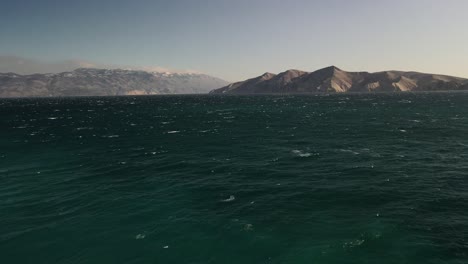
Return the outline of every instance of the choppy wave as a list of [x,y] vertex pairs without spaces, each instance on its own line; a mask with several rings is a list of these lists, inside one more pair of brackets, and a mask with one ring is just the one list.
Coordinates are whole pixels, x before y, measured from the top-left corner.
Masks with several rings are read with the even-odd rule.
[[399,94],[369,94],[278,96],[173,96],[94,98],[56,98],[0,100],[0,255],[3,263],[311,263],[465,263],[467,254],[468,206],[468,138],[468,93],[403,93]]

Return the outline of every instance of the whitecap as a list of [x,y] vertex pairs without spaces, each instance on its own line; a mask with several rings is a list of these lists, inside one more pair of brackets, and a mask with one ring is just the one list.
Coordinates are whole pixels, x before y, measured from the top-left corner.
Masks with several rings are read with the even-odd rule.
[[357,239],[357,240],[349,242],[346,242],[343,247],[347,248],[345,247],[351,248],[360,246],[366,241],[363,239]]
[[180,133],[180,131],[168,131],[167,134],[171,134]]
[[243,231],[252,231],[253,229],[253,225],[251,224],[245,224],[243,229],[245,230]]
[[361,153],[352,150],[342,149],[340,149],[341,152],[355,154],[353,155],[358,155]]
[[399,103],[411,104],[413,102],[409,100],[407,100],[403,99],[405,100],[400,100]]
[[54,120],[58,119],[58,117],[48,117],[49,120]]
[[234,195],[230,195],[230,197],[226,199],[220,201],[225,202],[231,202],[235,200],[235,196]]
[[82,130],[91,130],[95,128],[92,127],[79,127],[75,129],[79,131]]
[[135,239],[139,240],[142,239],[143,239],[147,236],[144,234],[140,234],[136,235]]
[[299,157],[308,157],[313,156],[311,155],[313,154],[309,153],[299,150],[293,150],[292,153]]

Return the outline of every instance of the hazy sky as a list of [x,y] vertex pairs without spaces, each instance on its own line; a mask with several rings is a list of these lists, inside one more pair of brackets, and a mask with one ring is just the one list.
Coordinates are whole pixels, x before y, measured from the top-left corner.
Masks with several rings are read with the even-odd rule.
[[151,66],[175,69],[199,71],[233,81],[255,76],[267,71],[276,73],[291,68],[311,71],[325,66],[334,65],[349,71],[365,70],[374,71],[396,69],[440,73],[468,77],[468,0],[336,0],[263,0],[97,0],[2,0],[0,11],[0,53],[1,57],[13,56],[59,64],[64,61],[96,62],[100,65]]

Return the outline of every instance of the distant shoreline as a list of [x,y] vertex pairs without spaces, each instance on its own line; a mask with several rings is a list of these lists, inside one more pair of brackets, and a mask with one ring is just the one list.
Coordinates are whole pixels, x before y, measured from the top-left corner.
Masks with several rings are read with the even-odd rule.
[[0,100],[6,100],[13,99],[11,100],[22,99],[61,99],[96,98],[126,98],[161,97],[184,97],[188,96],[211,97],[249,97],[254,96],[258,97],[265,96],[273,96],[277,97],[286,96],[326,96],[367,95],[400,95],[421,94],[454,93],[468,93],[468,90],[450,90],[446,91],[410,91],[388,92],[357,92],[335,93],[286,93],[282,94],[278,93],[266,93],[244,94],[218,94],[208,93],[200,94],[202,93],[186,94],[163,94],[141,95],[119,95],[97,96],[49,96],[27,97],[0,97]]

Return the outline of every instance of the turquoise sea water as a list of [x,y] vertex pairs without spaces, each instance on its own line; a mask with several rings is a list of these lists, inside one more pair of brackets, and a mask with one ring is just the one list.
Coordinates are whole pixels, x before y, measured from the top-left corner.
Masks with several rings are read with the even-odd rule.
[[395,94],[308,96],[176,96],[0,100],[0,263],[6,263],[360,263],[468,263],[468,93],[423,93],[419,94]]

